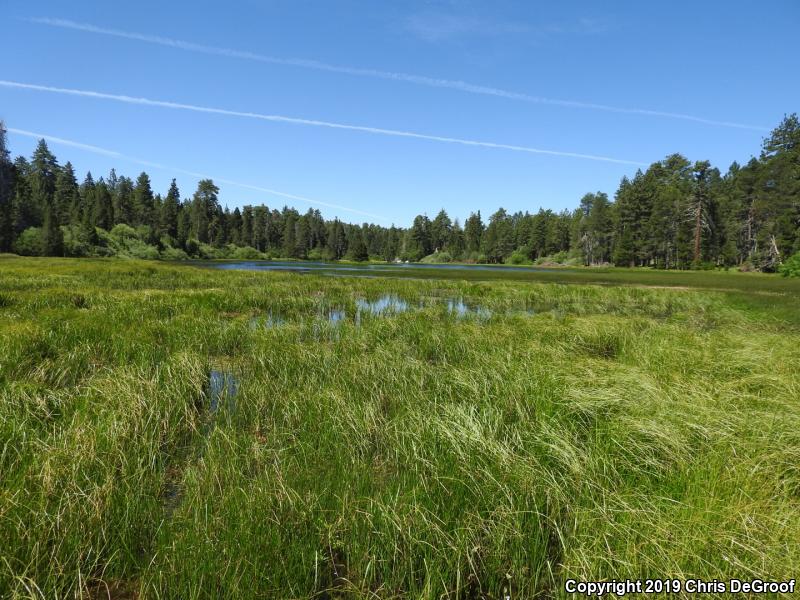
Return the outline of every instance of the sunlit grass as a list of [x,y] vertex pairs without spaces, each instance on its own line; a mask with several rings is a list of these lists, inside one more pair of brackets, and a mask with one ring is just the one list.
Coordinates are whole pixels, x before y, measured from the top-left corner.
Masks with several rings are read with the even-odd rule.
[[[172,598],[455,598],[560,596],[566,577],[595,580],[616,577],[791,578],[800,561],[800,333],[791,319],[792,297],[764,303],[746,293],[542,283],[340,278],[273,273],[222,272],[139,262],[1,259],[0,278],[0,598],[109,597]],[[211,413],[208,378],[212,368],[236,378],[236,398]],[[387,293],[406,301],[410,309],[390,316],[357,314],[357,299],[375,299]],[[448,298],[488,310],[488,314],[461,318],[447,310]],[[280,317],[275,327],[253,326],[253,318]],[[331,309],[345,312],[342,322],[328,322]]]

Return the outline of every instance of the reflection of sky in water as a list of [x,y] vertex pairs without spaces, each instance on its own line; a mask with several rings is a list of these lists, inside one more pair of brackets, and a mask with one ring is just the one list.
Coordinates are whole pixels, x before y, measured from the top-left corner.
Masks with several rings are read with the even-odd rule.
[[[495,311],[481,304],[466,300],[462,297],[430,296],[420,296],[418,300],[409,302],[395,294],[384,294],[372,300],[361,298],[354,299],[355,312],[352,316],[357,328],[362,325],[362,315],[377,317],[386,317],[401,314],[409,311],[424,310],[429,307],[444,306],[446,313],[451,317],[459,320],[468,319],[487,321],[496,315],[503,316],[532,316],[540,312],[527,303],[521,307]],[[319,340],[326,325],[333,326],[335,330],[348,319],[348,312],[343,308],[319,306],[313,329],[315,338]],[[287,319],[270,311],[266,316],[254,316],[249,319],[249,326],[252,331],[277,328],[288,324]],[[338,339],[338,333],[333,336]],[[299,322],[304,322],[300,317]]]
[[452,298],[447,300],[447,308],[448,312],[460,319],[462,318],[475,317],[482,319],[489,319],[492,314],[491,310],[482,306],[471,306],[464,302],[463,298],[456,299]]
[[314,272],[336,272],[357,274],[362,273],[373,273],[377,276],[416,269],[437,270],[497,271],[555,271],[554,267],[545,269],[533,267],[449,264],[390,263],[370,264],[353,264],[331,263],[308,261],[299,262],[285,261],[235,261],[237,262],[204,263],[204,266],[225,270],[282,271],[290,271],[303,273]]
[[328,322],[332,324],[338,324],[346,319],[346,314],[344,310],[336,309],[329,309],[327,316]]
[[407,302],[394,295],[386,294],[372,301],[361,299],[356,300],[357,310],[367,312],[374,315],[380,315],[388,313],[401,313],[406,311],[410,308]]
[[239,381],[231,372],[215,369],[211,369],[209,376],[208,389],[207,393],[210,400],[210,412],[215,413],[222,405],[230,409],[235,408],[235,404],[234,399],[238,392]]
[[249,325],[251,330],[255,330],[262,327],[268,329],[279,327],[286,323],[285,319],[270,312],[266,317],[255,316],[250,318]]

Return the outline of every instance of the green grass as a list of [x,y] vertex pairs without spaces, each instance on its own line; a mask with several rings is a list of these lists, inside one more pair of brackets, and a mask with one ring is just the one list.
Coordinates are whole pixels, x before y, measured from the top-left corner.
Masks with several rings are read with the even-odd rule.
[[[455,279],[373,279],[208,270],[153,262],[2,258],[0,270],[0,594],[4,598],[503,598],[562,597],[566,578],[593,580],[617,577],[792,578],[800,561],[800,341],[796,282],[776,277],[730,274],[572,271],[503,280],[491,270],[492,282]],[[385,294],[405,299],[413,309],[390,317],[355,315],[356,300]],[[210,413],[209,371],[228,372],[238,380],[236,397]],[[449,297],[491,310],[491,316],[456,317],[445,308]],[[348,315],[338,326],[319,317],[335,307]],[[268,329],[252,319],[273,314],[284,322]]]

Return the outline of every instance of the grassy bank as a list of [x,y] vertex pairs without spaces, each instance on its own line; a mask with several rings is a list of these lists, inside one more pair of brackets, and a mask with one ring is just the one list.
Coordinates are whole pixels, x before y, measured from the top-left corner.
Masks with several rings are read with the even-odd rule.
[[[561,597],[566,578],[593,580],[617,577],[792,578],[800,561],[800,341],[796,288],[791,280],[732,274],[639,274],[632,271],[535,273],[490,281],[352,278],[209,270],[161,263],[0,258],[0,596],[15,598],[446,598]],[[361,302],[389,295],[402,308],[391,314],[373,314]]]

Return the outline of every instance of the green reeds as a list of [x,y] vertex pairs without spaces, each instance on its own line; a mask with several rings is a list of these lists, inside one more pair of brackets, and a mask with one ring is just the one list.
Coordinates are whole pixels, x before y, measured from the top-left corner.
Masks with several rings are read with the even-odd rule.
[[[728,577],[791,578],[800,559],[800,369],[800,333],[781,302],[775,310],[744,291],[731,292],[571,285],[505,281],[481,282],[341,278],[207,270],[140,262],[1,259],[0,281],[0,598],[523,598],[564,596],[565,579]],[[209,376],[221,369],[236,376],[235,401],[211,405]],[[357,299],[374,299],[388,293],[405,301],[409,310],[381,315],[358,313]],[[487,310],[481,318],[460,318],[446,307],[450,298]],[[271,327],[252,326],[252,318],[279,317]],[[330,309],[344,312],[341,321],[329,322]]]

